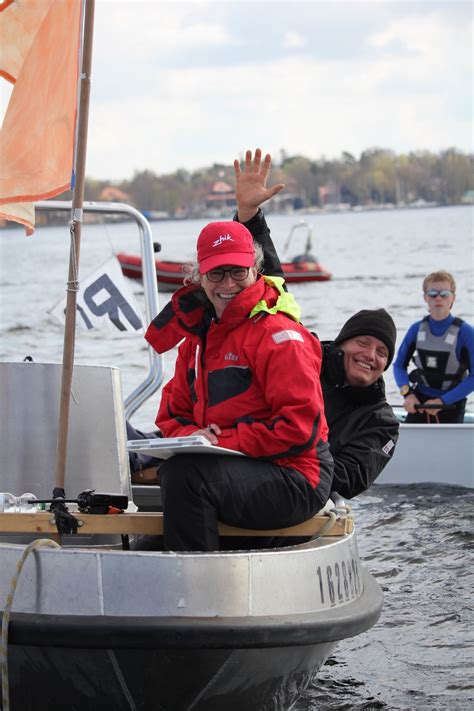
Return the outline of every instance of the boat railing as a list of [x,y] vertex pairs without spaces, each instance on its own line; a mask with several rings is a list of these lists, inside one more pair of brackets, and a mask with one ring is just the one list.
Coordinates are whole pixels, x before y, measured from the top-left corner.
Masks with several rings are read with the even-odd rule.
[[305,230],[306,240],[305,250],[305,254],[310,254],[312,247],[312,228],[306,220],[302,219],[300,221],[292,226],[283,249],[282,261],[284,261],[292,239],[295,232],[301,228]]
[[[455,427],[466,424],[474,424],[474,411],[466,411],[464,414],[463,422],[459,423],[440,423],[444,426]],[[406,420],[407,413],[404,409],[402,405],[394,404],[391,406],[397,419],[403,424],[406,424],[405,420]],[[416,428],[425,425],[429,425],[428,421],[425,423],[412,423],[411,426]]]
[[[99,213],[113,215],[126,215],[136,222],[139,231],[142,265],[146,320],[149,324],[159,311],[159,304],[157,283],[154,258],[153,238],[150,224],[143,214],[133,207],[124,203],[98,202],[84,202],[83,211],[89,213]],[[125,400],[125,415],[128,420],[140,407],[161,385],[164,379],[164,358],[148,347],[149,359],[149,370],[146,377]],[[42,211],[56,211],[71,212],[72,203],[68,201],[48,200],[35,202],[35,208]]]

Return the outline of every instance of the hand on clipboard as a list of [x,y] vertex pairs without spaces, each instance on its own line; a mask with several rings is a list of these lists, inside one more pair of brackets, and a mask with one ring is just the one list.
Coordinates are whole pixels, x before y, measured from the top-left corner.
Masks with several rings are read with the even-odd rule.
[[216,423],[211,423],[205,428],[200,429],[193,433],[193,436],[202,436],[209,440],[212,445],[218,445],[218,435],[223,434],[221,429]]
[[202,435],[193,434],[193,435],[182,437],[145,439],[127,440],[127,451],[140,453],[162,459],[166,459],[177,454],[191,453],[222,454],[237,456],[246,456],[241,452],[221,447],[211,444],[209,438]]

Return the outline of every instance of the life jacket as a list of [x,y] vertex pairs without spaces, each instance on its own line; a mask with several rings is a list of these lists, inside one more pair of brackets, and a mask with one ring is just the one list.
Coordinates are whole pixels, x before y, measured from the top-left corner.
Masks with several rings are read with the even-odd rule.
[[451,389],[460,383],[466,375],[467,371],[466,365],[459,361],[456,352],[456,346],[459,333],[463,320],[456,316],[443,335],[435,337],[429,326],[429,317],[427,316],[422,320],[417,334],[416,349],[413,361],[417,367],[409,376],[411,381],[444,391]]

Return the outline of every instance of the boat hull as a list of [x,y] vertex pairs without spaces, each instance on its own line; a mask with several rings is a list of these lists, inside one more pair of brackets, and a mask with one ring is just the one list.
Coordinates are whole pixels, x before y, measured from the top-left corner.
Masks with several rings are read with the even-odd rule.
[[348,607],[343,617],[334,609],[319,617],[310,614],[250,621],[242,618],[196,620],[192,618],[155,619],[85,617],[81,619],[65,616],[13,615],[9,662],[12,708],[20,708],[24,711],[39,711],[46,708],[59,708],[66,697],[68,710],[93,711],[99,708],[128,711],[132,708],[150,710],[242,711],[280,711],[291,707],[308,685],[340,639],[362,632],[377,619],[381,603],[381,593],[375,581],[364,571],[364,595]]
[[[12,708],[35,711],[50,708],[87,709],[198,710],[229,709],[255,711],[290,708],[336,645],[337,641],[364,632],[378,620],[383,596],[376,581],[360,566],[354,532],[339,539],[322,538],[300,546],[272,550],[203,554],[181,554],[135,551],[108,551],[72,549],[40,550],[29,556],[17,588],[9,633],[9,676]],[[0,597],[5,599],[22,547],[12,543],[0,545]]]
[[399,439],[393,456],[375,483],[384,485],[431,484],[453,485],[474,488],[474,423],[465,422],[457,424],[400,424]]
[[101,708],[117,711],[143,710],[164,711],[223,711],[255,711],[288,709],[297,699],[334,648],[335,642],[307,647],[260,650],[201,650],[197,656],[196,652],[181,652],[156,649],[145,652],[134,650],[72,650],[27,647],[13,648],[10,657],[11,706],[26,711],[66,708],[70,711],[96,711]]
[[290,262],[281,264],[285,280],[288,283],[295,283],[316,282],[329,281],[333,275],[325,269],[319,262]]

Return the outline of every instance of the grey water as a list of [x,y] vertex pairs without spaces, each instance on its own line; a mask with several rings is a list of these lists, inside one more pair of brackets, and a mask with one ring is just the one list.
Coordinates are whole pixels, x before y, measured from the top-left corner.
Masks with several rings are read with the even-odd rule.
[[[375,486],[351,502],[355,513],[361,557],[384,590],[385,600],[380,622],[363,635],[341,642],[295,707],[296,711],[359,709],[419,710],[470,709],[474,707],[472,616],[472,507],[474,490],[436,486]],[[303,322],[322,339],[332,339],[350,314],[362,308],[386,307],[397,324],[398,344],[410,323],[426,314],[420,286],[425,274],[442,268],[452,272],[457,282],[457,298],[453,312],[473,324],[474,294],[473,207],[460,207],[307,215],[267,216],[280,255],[292,226],[304,217],[313,229],[313,252],[334,277],[327,282],[291,286],[301,306]],[[63,326],[48,313],[65,295],[69,246],[68,228],[44,226],[28,239],[21,228],[0,230],[0,361],[22,361],[27,355],[40,362],[62,362]],[[76,363],[116,365],[121,371],[125,396],[147,376],[149,355],[141,332],[77,331]],[[119,251],[139,253],[138,229],[132,222],[83,226],[80,279]],[[161,259],[192,260],[196,236],[206,220],[153,222],[153,238],[162,244]],[[152,430],[159,396],[157,392],[132,419],[136,426]],[[287,257],[303,252],[305,239],[303,228],[294,233]],[[401,401],[390,369],[386,375],[388,399],[394,405]],[[165,357],[167,377],[172,376],[174,352]],[[138,304],[143,306],[143,294],[139,283],[132,284]],[[474,410],[474,397],[470,396],[467,409]],[[169,294],[161,294],[160,305],[166,304]]]
[[457,710],[472,709],[474,705],[472,606],[473,490],[443,486],[416,485],[399,487],[375,486],[352,502],[357,525],[359,550],[364,564],[376,578],[384,591],[384,603],[380,619],[372,629],[360,636],[340,642],[312,684],[294,707],[295,711],[323,710],[328,711],[383,709],[408,711]]

